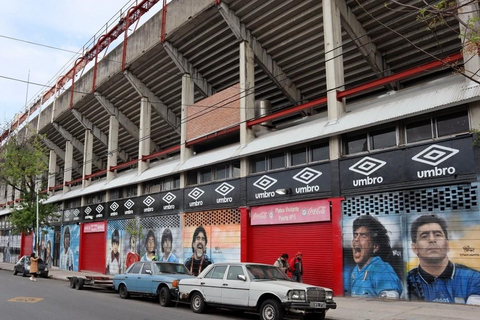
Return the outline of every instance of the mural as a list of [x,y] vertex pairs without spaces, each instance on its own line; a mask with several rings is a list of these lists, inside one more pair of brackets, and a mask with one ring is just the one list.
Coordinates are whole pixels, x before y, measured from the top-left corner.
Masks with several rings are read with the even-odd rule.
[[216,262],[236,262],[240,261],[240,225],[232,225],[193,226],[184,227],[183,244],[183,259],[186,266],[192,274],[197,275],[210,264]]
[[54,249],[55,241],[54,233],[54,229],[53,227],[49,228],[45,227],[40,230],[40,248],[38,252],[38,255],[43,261],[47,263],[48,267],[51,268],[53,264]]
[[0,232],[0,262],[16,263],[20,254],[20,249],[21,235],[13,235],[10,230],[4,230]]
[[480,212],[458,212],[446,214],[407,215],[409,256],[408,265],[408,271],[406,279],[409,299],[435,302],[473,304],[480,305],[480,254],[474,251],[480,247]]
[[344,287],[346,295],[356,296],[428,301],[433,302],[470,304],[480,305],[480,253],[476,252],[480,246],[480,212],[472,212],[472,210],[453,210],[449,212],[408,214],[343,216],[344,273]]
[[131,264],[137,261],[150,261],[154,260],[176,262],[184,262],[180,259],[182,256],[182,241],[179,215],[166,215],[160,216],[143,218],[138,220],[142,234],[138,239],[131,235],[126,231],[128,223],[132,223],[133,219],[119,220],[112,220],[108,222],[107,240],[106,273],[111,274],[122,273],[126,271]]
[[79,242],[80,230],[79,225],[75,224],[71,224],[62,226],[61,234],[60,253],[60,261],[59,268],[65,270],[78,271],[79,259]]
[[343,225],[344,267],[344,289],[346,295],[366,297],[400,299],[404,294],[403,281],[404,275],[402,254],[403,250],[399,216],[376,216],[365,215],[344,218]]

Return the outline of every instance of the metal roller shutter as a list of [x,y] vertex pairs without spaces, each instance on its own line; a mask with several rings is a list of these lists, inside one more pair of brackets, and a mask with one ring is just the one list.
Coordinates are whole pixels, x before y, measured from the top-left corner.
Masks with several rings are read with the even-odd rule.
[[82,249],[81,249],[83,253],[82,258],[83,260],[81,264],[83,270],[101,273],[105,273],[106,264],[105,259],[106,242],[105,239],[106,235],[105,232],[98,232],[94,233],[84,233],[82,240]]
[[309,223],[305,224],[278,225],[258,226],[252,227],[252,247],[250,248],[250,261],[261,263],[273,264],[278,257],[283,253],[287,253],[291,259],[299,250],[303,253],[304,272],[303,277],[303,282],[311,284],[333,288],[334,284],[333,273],[334,275],[332,245],[332,227],[331,223]]

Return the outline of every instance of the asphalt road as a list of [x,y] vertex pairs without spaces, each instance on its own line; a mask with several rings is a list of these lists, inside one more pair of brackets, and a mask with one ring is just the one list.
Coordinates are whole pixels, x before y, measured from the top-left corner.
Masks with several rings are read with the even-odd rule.
[[28,277],[24,279],[21,275],[13,276],[11,271],[0,270],[0,320],[24,320],[28,319],[71,320],[151,320],[168,319],[189,320],[240,319],[245,320],[258,319],[258,315],[243,314],[239,317],[231,311],[215,310],[207,314],[194,314],[188,305],[183,304],[176,307],[166,308],[160,306],[156,300],[145,298],[139,298],[121,299],[116,292],[102,289],[89,288],[82,290],[71,289],[66,281],[39,278],[36,282],[31,282]]

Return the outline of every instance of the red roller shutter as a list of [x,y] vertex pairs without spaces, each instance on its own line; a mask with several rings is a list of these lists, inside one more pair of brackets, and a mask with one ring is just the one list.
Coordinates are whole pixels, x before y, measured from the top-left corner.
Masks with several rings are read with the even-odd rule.
[[322,222],[320,223],[292,224],[280,225],[252,226],[252,239],[250,251],[250,261],[262,263],[273,264],[278,257],[283,253],[288,253],[290,259],[299,251],[303,252],[304,271],[303,278],[303,282],[310,284],[334,288],[334,272],[332,247],[333,243],[332,236],[332,226],[330,222]]
[[81,265],[83,270],[101,273],[105,273],[106,264],[105,259],[106,245],[105,232],[97,232],[93,233],[84,233],[82,240],[82,261]]

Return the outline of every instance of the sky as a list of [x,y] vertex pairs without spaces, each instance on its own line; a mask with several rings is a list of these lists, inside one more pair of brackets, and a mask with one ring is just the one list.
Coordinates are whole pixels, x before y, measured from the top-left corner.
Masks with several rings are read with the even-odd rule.
[[[4,2],[0,11],[0,128],[5,129],[7,124],[11,123],[17,114],[23,113],[27,107],[47,90],[51,88],[59,77],[67,73],[73,66],[74,60],[78,58],[83,48],[91,49],[95,39],[113,28],[113,23],[118,22],[120,15],[141,0],[25,0]],[[161,9],[163,1],[160,0],[145,14],[140,19],[139,26]],[[120,44],[119,40],[109,46],[108,52]],[[99,55],[103,58],[104,51]],[[119,37],[123,39],[123,34]]]

